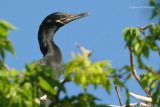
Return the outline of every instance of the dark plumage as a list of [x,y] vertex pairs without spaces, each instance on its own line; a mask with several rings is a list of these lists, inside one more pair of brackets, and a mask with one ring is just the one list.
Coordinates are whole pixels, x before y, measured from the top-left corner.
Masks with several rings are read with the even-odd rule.
[[53,39],[56,32],[59,28],[68,23],[72,21],[83,17],[88,16],[88,14],[87,13],[83,13],[75,15],[67,13],[62,12],[58,12],[49,15],[43,20],[40,26],[38,33],[38,39],[40,47],[40,49],[43,55],[43,58],[40,60],[38,62],[39,65],[47,65],[52,67],[56,73],[56,75],[55,79],[59,80],[60,73],[59,72],[60,69],[62,64],[63,64],[63,57],[61,52],[58,46],[54,43],[54,39]]

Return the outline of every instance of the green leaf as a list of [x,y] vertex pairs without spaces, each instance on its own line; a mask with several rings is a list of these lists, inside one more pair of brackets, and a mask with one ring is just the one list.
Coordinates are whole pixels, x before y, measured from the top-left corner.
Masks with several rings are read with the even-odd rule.
[[144,74],[139,77],[141,77],[140,81],[141,85],[143,88],[144,89],[146,89],[148,84],[148,76]]
[[7,41],[5,48],[5,49],[11,53],[12,55],[16,55],[15,54],[12,43],[9,41]]
[[0,20],[0,26],[3,26],[7,29],[16,30],[17,28],[9,23],[9,22],[2,20]]
[[125,87],[124,83],[119,80],[120,79],[115,78],[114,81],[114,83],[121,87]]
[[44,90],[50,93],[51,94],[55,95],[56,93],[57,92],[53,89],[55,88],[51,86],[47,81],[42,78],[39,78],[39,86]]
[[155,46],[154,42],[155,44],[156,40],[160,40],[160,23],[159,23],[154,27],[150,28],[150,32],[152,36],[151,37],[153,38],[149,38],[148,36],[148,40],[152,40],[153,42],[153,43]]
[[132,74],[128,74],[126,78],[125,77],[125,81],[131,78],[132,76]]
[[156,5],[155,4],[153,0],[149,0],[149,4],[152,6]]
[[6,36],[9,32],[6,27],[5,27],[0,24],[0,36]]
[[10,75],[14,77],[18,76],[18,72],[14,69],[13,69],[9,72],[10,74]]
[[158,15],[158,8],[154,8],[153,12],[152,13],[151,19],[152,19]]
[[5,52],[3,51],[7,51],[13,55],[15,55],[14,50],[12,44],[8,39],[7,36],[9,32],[9,29],[15,30],[16,28],[9,23],[3,20],[0,20],[0,55],[3,60],[4,60],[5,56]]
[[3,50],[0,50],[0,55],[3,60],[4,60],[5,56],[5,54]]
[[140,69],[144,69],[144,65],[141,59],[142,58],[138,56],[137,58],[138,66]]
[[139,37],[140,35],[140,31],[136,28],[134,28],[134,33],[136,37]]
[[144,45],[142,51],[145,57],[148,58],[149,56],[149,50],[148,46]]
[[140,55],[141,51],[141,44],[139,42],[135,42],[134,45],[134,52],[136,55]]
[[152,81],[150,85],[150,89],[151,91],[155,88],[156,84],[156,83],[155,79],[154,81]]
[[157,102],[158,104],[158,102],[160,95],[160,86],[158,86],[155,93],[154,92],[152,96],[153,102],[152,102],[154,106]]
[[111,81],[109,80],[107,80],[107,82],[105,86],[106,89],[109,94],[110,94],[111,86]]
[[132,67],[127,65],[126,65],[120,69],[119,70],[120,72],[124,70],[128,71],[132,71]]
[[140,31],[138,29],[131,27],[128,28],[125,28],[123,31],[123,35],[124,39],[126,42],[126,46],[131,47],[133,44],[135,39],[136,41],[137,39],[140,35]]
[[126,42],[126,46],[131,46],[132,44],[133,37],[131,36],[132,34],[131,30],[129,29],[131,28],[125,28],[123,31],[123,36]]

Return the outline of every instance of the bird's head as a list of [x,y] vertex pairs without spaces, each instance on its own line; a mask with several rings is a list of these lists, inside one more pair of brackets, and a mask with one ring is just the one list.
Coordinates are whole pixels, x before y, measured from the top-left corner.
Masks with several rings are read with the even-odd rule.
[[62,26],[70,22],[78,19],[84,17],[88,16],[88,13],[75,14],[71,14],[63,12],[55,12],[57,13],[53,13],[47,16],[43,21],[41,25],[45,25],[49,26],[52,25],[50,26],[54,25],[57,25]]

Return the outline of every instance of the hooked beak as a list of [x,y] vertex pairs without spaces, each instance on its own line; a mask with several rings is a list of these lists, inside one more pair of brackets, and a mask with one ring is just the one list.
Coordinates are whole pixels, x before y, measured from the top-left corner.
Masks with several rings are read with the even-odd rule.
[[77,14],[73,15],[75,14],[71,15],[73,14],[66,16],[68,17],[60,19],[60,21],[64,24],[66,24],[72,21],[79,19],[83,17],[89,16],[89,14],[87,13],[80,13],[82,14]]

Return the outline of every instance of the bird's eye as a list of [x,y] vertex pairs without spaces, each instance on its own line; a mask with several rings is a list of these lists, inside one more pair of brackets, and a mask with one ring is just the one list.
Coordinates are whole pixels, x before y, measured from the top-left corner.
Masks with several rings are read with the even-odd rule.
[[67,16],[63,15],[60,17],[64,18]]

